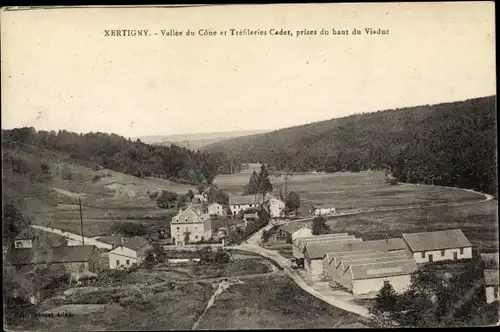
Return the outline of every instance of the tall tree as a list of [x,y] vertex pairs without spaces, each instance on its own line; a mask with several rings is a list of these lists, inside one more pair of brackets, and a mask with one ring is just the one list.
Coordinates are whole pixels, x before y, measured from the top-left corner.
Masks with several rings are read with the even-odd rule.
[[265,197],[267,193],[272,192],[273,188],[273,187],[270,180],[270,176],[266,167],[263,163],[261,169],[258,175],[258,193],[262,194],[263,199],[262,204],[265,200]]
[[300,198],[298,194],[296,192],[292,191],[288,194],[288,195],[285,200],[285,204],[286,210],[287,212],[291,211],[295,211],[296,214],[297,212],[297,211],[300,206]]
[[332,231],[331,230],[328,224],[326,224],[326,220],[323,216],[318,216],[313,219],[312,228],[312,234],[315,235],[328,234]]
[[246,190],[247,194],[257,194],[259,189],[259,176],[256,172],[255,170],[254,170],[251,175],[249,181],[248,186],[247,184]]

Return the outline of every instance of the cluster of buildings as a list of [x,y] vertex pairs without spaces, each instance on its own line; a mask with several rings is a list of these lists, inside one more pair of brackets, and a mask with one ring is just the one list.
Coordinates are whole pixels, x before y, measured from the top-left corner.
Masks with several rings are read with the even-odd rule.
[[282,200],[277,198],[270,194],[266,194],[264,197],[259,194],[255,195],[233,196],[229,198],[229,208],[233,216],[237,216],[240,211],[245,211],[251,209],[257,209],[261,207],[267,210],[271,218],[276,218],[283,217],[285,209],[285,204]]
[[[319,235],[312,235],[311,224],[302,224],[290,223],[279,228],[275,235],[277,239],[284,236],[292,237],[292,254],[298,266],[302,267],[313,281],[328,280],[331,289],[343,288],[356,295],[375,294],[386,283],[390,283],[396,292],[402,292],[410,286],[411,276],[421,264],[443,261],[459,261],[472,259],[472,245],[460,229],[415,233],[404,233],[401,237],[365,241],[347,233],[342,233]],[[485,284],[487,296],[489,303],[498,300],[498,286],[499,282],[498,267],[498,254],[482,254],[485,265]]]

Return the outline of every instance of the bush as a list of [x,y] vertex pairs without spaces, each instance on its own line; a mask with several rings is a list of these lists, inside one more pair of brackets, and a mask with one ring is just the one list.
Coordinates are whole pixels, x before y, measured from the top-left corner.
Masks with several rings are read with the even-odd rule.
[[112,226],[112,231],[113,233],[117,233],[128,236],[141,236],[146,234],[146,229],[144,225],[132,222],[115,222]]

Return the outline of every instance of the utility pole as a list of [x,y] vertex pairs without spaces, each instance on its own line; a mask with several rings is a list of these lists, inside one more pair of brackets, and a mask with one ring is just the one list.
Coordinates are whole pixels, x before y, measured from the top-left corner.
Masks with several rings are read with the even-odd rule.
[[79,203],[79,208],[81,224],[81,230],[82,242],[82,246],[84,246],[84,238],[83,225],[82,208],[81,204],[81,200],[80,196],[78,197]]

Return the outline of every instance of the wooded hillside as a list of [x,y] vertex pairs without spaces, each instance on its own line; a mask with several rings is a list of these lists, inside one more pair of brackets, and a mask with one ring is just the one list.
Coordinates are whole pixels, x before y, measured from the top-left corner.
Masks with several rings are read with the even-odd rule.
[[391,169],[394,175],[401,181],[419,183],[429,183],[475,189],[490,193],[496,193],[496,126],[495,96],[491,96],[458,102],[414,107],[355,115],[288,128],[264,134],[235,138],[205,147],[203,150],[209,152],[227,152],[238,158],[240,162],[261,162],[279,170],[304,171],[312,170],[329,172],[344,171],[358,171],[372,169]]
[[15,149],[19,144],[25,144],[42,149],[66,152],[75,160],[86,166],[97,168],[102,167],[140,177],[152,176],[179,182],[195,184],[200,183],[211,183],[217,174],[230,172],[231,168],[230,162],[223,152],[212,154],[193,151],[173,145],[169,147],[148,145],[138,140],[134,141],[115,134],[98,133],[78,134],[66,131],[37,131],[33,128],[19,128],[21,129],[2,130],[2,146]]

